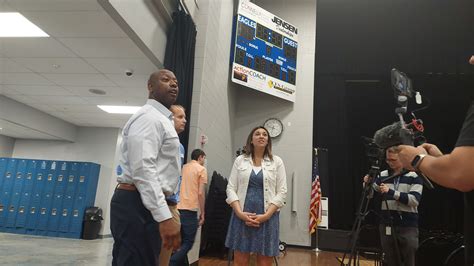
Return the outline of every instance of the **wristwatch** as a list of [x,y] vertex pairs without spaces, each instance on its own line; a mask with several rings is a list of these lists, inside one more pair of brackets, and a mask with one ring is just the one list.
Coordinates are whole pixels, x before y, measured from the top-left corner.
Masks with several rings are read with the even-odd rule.
[[415,156],[411,163],[411,166],[417,171],[419,171],[419,167],[422,161],[426,155],[427,154],[419,154]]

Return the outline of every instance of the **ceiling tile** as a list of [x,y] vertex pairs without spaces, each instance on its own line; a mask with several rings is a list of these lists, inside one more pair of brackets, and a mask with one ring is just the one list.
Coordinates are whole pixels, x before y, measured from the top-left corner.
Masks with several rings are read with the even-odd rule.
[[52,82],[46,79],[40,75],[33,73],[6,73],[8,74],[3,74],[0,79],[0,83],[2,84],[11,85],[54,85]]
[[149,75],[136,75],[128,76],[121,74],[105,74],[105,77],[106,76],[116,84],[121,87],[142,87],[146,88]]
[[57,111],[54,107],[48,104],[44,104],[28,103],[27,105],[31,107],[46,113],[50,114]]
[[104,86],[117,86],[113,82],[107,79],[104,75],[98,74],[42,74],[47,78],[57,84],[63,86],[99,86],[97,87]]
[[[113,96],[123,96],[124,94],[124,90],[123,92],[122,88],[116,87],[92,87],[72,86],[63,86],[66,90],[70,91],[72,94],[80,96],[88,97],[92,97]],[[107,95],[99,95],[89,92],[90,89],[96,89],[104,91]]]
[[89,64],[93,66],[102,73],[109,74],[121,74],[125,76],[125,70],[133,70],[133,74],[144,75],[149,75],[158,69],[149,59],[145,58],[141,59],[142,58],[84,58]]
[[[49,58],[12,58],[10,59],[20,64],[27,68],[39,73],[98,73],[98,71],[93,67],[80,58],[55,58],[51,57]],[[16,71],[10,71],[13,72],[18,72]]]
[[13,8],[20,11],[87,11],[102,10],[102,7],[99,5],[97,0],[7,0],[7,3]]
[[81,57],[89,57],[106,58],[110,57],[121,58],[145,58],[144,54],[139,49],[129,38],[59,38],[58,40],[68,47],[78,55]]
[[145,85],[140,87],[120,87],[121,92],[122,90],[122,95],[126,96],[139,97],[144,99],[148,98],[148,91]]
[[6,85],[0,85],[0,94],[4,94],[7,95],[7,94],[12,95],[21,95],[21,93],[11,88],[10,88]]
[[56,86],[38,86],[10,85],[6,85],[7,88],[12,89],[22,94],[32,96],[36,95],[51,96],[55,95],[58,96],[60,95],[65,96],[73,96],[73,94],[67,90],[63,89],[62,87]]
[[128,37],[104,10],[86,12],[82,11],[76,12],[22,12],[22,14],[50,35],[56,37],[107,37]]
[[87,103],[83,100],[83,99],[77,96],[30,96],[30,98],[34,99],[36,104],[52,104],[50,105],[59,104],[69,104],[73,105],[77,104],[78,105]]
[[5,94],[5,96],[18,102],[26,104],[31,103],[35,103],[35,100],[28,96],[23,95],[19,94]]
[[76,55],[63,45],[57,41],[53,38],[0,38],[0,53],[4,54],[5,57],[72,57],[76,57]]
[[75,105],[57,104],[53,104],[55,105],[51,105],[51,107],[58,111],[60,111],[66,113],[73,113],[71,114],[78,113],[102,113],[103,111],[96,106],[98,105],[91,105],[87,104],[79,105]]
[[0,72],[5,73],[28,73],[32,72],[32,71],[15,62],[8,58],[0,58]]
[[82,97],[88,104],[103,105],[120,105],[137,106],[141,106],[145,104],[146,100],[145,98],[137,97],[113,97],[104,96],[100,97]]

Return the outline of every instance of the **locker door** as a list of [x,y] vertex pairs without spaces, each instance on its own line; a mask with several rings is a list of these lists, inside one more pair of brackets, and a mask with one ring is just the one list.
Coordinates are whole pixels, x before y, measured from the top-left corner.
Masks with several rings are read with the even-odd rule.
[[0,192],[0,229],[6,225],[6,220],[8,216],[8,209],[10,206],[11,194],[14,182],[15,181],[16,169],[19,160],[11,158],[7,164],[1,191]]
[[[3,215],[5,207],[4,205],[3,198],[3,185],[5,178],[6,180],[7,168],[8,164],[10,160],[10,158],[0,158],[0,217]],[[2,231],[4,230],[2,224],[0,224],[0,231]]]
[[19,205],[22,191],[23,183],[27,174],[27,170],[28,160],[22,159],[18,159],[17,167],[15,177],[13,183],[12,192],[10,202],[8,209],[8,213],[5,225],[7,232],[15,232],[15,228],[16,220],[18,213]]
[[76,238],[80,238],[81,237],[82,227],[83,217],[85,209],[86,208],[84,198],[81,196],[77,196],[74,201],[74,204],[71,216],[70,229],[68,235],[68,237]]
[[96,193],[99,173],[100,169],[100,165],[93,163],[86,162],[82,164],[80,172],[78,190],[77,195],[83,197],[84,201],[87,206],[93,206],[94,204]]
[[57,169],[55,173],[55,178],[53,178],[55,181],[53,199],[48,225],[49,236],[57,236],[58,226],[59,226],[59,222],[62,216],[62,207],[63,201],[67,180],[68,175],[69,167],[68,167],[70,163],[62,161],[64,162],[57,162]]
[[60,220],[59,225],[58,231],[60,232],[59,236],[68,237],[66,233],[68,233],[70,228],[71,217],[73,212],[74,201],[76,189],[78,183],[81,164],[77,162],[71,162],[70,165],[68,174],[66,187],[63,201],[63,205],[61,214],[62,216]]
[[49,161],[43,161],[38,161],[36,165],[36,173],[33,177],[34,181],[33,191],[31,197],[31,202],[28,210],[28,214],[26,226],[27,230],[27,234],[36,234],[37,225],[39,220],[39,214],[41,206],[41,201],[46,180],[50,163]]
[[54,189],[56,181],[56,172],[59,166],[57,161],[51,161],[47,169],[47,173],[42,195],[41,196],[41,200],[38,217],[37,229],[39,235],[47,235],[48,225],[48,221],[51,215],[53,199],[54,195]]
[[[27,172],[25,178],[24,176],[24,181],[23,188],[19,205],[18,210],[18,215],[16,220],[16,224],[17,230],[20,228],[26,228],[26,222],[29,215],[29,209],[33,199],[32,195],[33,195],[34,184],[36,179],[37,165],[37,160],[29,160],[27,168]],[[27,231],[21,231],[24,233]]]

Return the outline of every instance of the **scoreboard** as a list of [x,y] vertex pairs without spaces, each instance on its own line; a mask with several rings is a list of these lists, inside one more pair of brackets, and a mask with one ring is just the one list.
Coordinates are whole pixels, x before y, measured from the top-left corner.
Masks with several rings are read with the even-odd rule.
[[297,71],[296,67],[298,43],[297,42],[297,35],[298,31],[296,27],[252,3],[244,0],[239,3],[236,25],[234,51],[232,69],[232,81],[234,82],[283,99],[294,102],[296,90],[296,77]]

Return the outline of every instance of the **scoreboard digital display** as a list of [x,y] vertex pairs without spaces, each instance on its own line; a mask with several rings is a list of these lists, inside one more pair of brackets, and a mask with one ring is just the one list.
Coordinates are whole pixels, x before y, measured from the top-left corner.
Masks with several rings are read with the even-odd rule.
[[235,39],[233,52],[232,77],[233,82],[282,98],[294,102],[296,90],[296,69],[298,45],[297,38],[297,28],[287,22],[252,3],[240,0],[236,24]]

